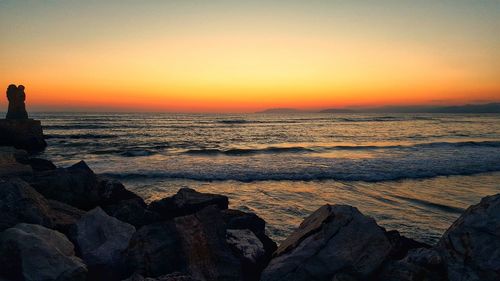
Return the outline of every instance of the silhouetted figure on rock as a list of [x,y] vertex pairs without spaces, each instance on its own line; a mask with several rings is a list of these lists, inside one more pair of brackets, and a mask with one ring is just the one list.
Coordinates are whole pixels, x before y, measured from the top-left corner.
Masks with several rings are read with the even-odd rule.
[[25,100],[26,96],[24,91],[25,87],[22,85],[17,86],[12,84],[7,87],[7,96],[9,103],[6,119],[28,119],[28,115],[25,106]]

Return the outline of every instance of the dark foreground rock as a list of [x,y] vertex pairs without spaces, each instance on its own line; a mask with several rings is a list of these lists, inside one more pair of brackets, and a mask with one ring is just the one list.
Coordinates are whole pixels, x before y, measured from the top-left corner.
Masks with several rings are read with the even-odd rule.
[[4,180],[0,179],[0,231],[13,226],[19,223],[28,223],[37,224],[49,227],[53,227],[53,222],[51,218],[51,209],[47,200],[42,195],[37,192],[27,183],[19,179]]
[[12,120],[6,119],[0,119],[0,146],[11,146],[19,149],[23,149],[32,152],[44,150],[47,145],[44,138],[41,123],[40,121],[31,119]]
[[85,213],[84,211],[71,206],[61,202],[53,200],[48,200],[49,205],[50,209],[50,217],[52,220],[54,229],[68,235],[70,227],[76,223]]
[[87,268],[80,259],[74,256],[73,246],[64,235],[56,231],[48,229],[39,225],[25,224],[19,224],[0,233],[0,276],[10,280],[32,280],[85,281],[87,277]]
[[92,280],[117,280],[126,277],[125,258],[124,252],[127,248],[130,240],[136,229],[132,225],[122,222],[117,219],[107,215],[101,208],[97,208],[88,212],[70,228],[70,238],[76,245],[78,254],[82,257],[89,269],[89,278]]
[[223,210],[228,208],[228,197],[222,195],[203,193],[197,192],[196,190],[188,188],[182,188],[173,196],[152,202],[149,206],[150,210],[159,214],[163,219],[167,219],[192,214],[208,206],[213,205],[217,206],[219,209]]
[[282,243],[268,266],[263,272],[261,280],[265,281],[284,280],[344,280],[339,278],[367,279],[373,275],[390,253],[391,247],[383,229],[377,225],[373,219],[363,215],[355,208],[343,205],[325,205],[304,220],[296,231]]
[[84,210],[89,210],[98,206],[103,206],[117,203],[122,200],[127,200],[131,199],[142,200],[139,196],[128,190],[120,183],[115,181],[99,177],[92,171],[84,161],[80,162],[67,168],[62,168],[36,173],[31,181],[31,185],[39,192],[47,198],[59,201]]
[[483,198],[479,204],[469,207],[461,217],[448,229],[440,240],[438,248],[444,259],[447,269],[449,280],[454,281],[471,281],[476,280],[487,281],[500,280],[500,194]]

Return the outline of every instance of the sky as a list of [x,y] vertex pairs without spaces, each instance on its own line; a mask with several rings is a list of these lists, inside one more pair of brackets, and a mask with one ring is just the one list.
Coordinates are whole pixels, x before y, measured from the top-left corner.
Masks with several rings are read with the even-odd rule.
[[[36,111],[148,111],[195,112],[249,112],[278,107],[310,109],[390,105],[481,103],[500,100],[500,1],[441,0],[346,1],[326,0],[293,1],[271,0],[263,1],[149,0],[145,1],[119,0],[98,1],[54,0],[0,0],[0,87],[6,88],[11,83],[25,85],[28,109]],[[6,99],[1,99],[0,110],[6,110]]]

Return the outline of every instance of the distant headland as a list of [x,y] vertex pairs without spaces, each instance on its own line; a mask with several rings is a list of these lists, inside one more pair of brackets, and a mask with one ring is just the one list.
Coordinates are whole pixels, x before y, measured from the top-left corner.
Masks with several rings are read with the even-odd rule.
[[310,110],[310,111],[291,108],[274,108],[256,112],[257,113],[478,113],[500,113],[500,101],[499,103],[469,104],[457,106],[434,106],[424,105],[402,106],[387,106],[364,108],[329,108],[321,110]]

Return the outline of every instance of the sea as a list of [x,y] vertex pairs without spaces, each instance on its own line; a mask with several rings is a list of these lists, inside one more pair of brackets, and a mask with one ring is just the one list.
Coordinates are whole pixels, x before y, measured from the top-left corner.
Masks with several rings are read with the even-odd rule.
[[324,204],[347,204],[376,219],[379,224],[388,230],[396,229],[406,236],[428,243],[436,243],[442,234],[469,205],[478,203],[482,197],[500,192],[500,114],[332,114],[183,114],[161,113],[36,113],[30,116],[41,120],[49,146],[41,155],[64,167],[83,160],[97,173],[119,180],[128,188],[141,196],[148,202],[175,194],[180,187],[190,187],[202,192],[224,194],[230,198],[230,208],[254,212],[266,220],[268,234],[278,242],[286,238],[308,215]]

